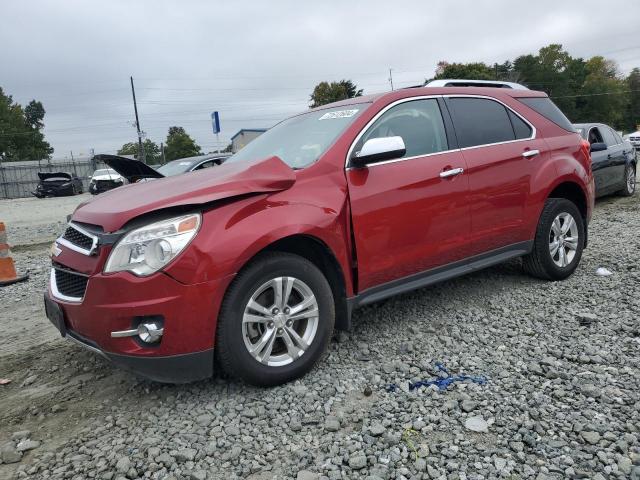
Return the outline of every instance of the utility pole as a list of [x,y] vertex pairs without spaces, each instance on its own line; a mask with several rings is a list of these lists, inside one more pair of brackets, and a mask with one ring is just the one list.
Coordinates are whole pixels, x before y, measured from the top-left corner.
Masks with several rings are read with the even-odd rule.
[[161,144],[160,148],[161,152],[161,159],[163,166],[166,163],[165,158],[164,145],[162,141]]
[[137,133],[138,137],[138,158],[144,163],[146,163],[144,150],[142,142],[142,136],[139,122],[137,106],[135,91],[134,84],[132,76],[131,75],[130,80],[131,84],[135,115]]
[[392,74],[392,70],[393,69],[389,68],[389,79],[388,79],[390,83],[391,87],[391,91],[394,91],[393,81]]

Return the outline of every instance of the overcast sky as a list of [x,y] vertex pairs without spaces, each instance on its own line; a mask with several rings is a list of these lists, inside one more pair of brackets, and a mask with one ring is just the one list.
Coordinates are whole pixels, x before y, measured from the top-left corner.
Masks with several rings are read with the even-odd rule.
[[22,105],[34,98],[43,102],[47,112],[45,134],[55,150],[54,158],[87,154],[92,147],[97,152],[114,153],[123,143],[136,140],[129,76],[134,76],[141,126],[148,138],[158,143],[165,140],[169,125],[182,125],[206,151],[215,150],[215,136],[211,133],[210,111],[219,110],[222,124],[221,144],[225,145],[240,128],[268,127],[290,114],[306,109],[313,86],[321,80],[351,79],[368,94],[388,90],[389,67],[393,69],[394,86],[415,85],[432,76],[438,60],[499,62],[532,52],[549,43],[561,43],[574,56],[604,55],[617,61],[622,73],[640,65],[640,2],[636,0],[580,1],[539,0],[535,2],[514,0],[468,1],[344,1],[173,1],[3,0],[0,28],[0,86]]

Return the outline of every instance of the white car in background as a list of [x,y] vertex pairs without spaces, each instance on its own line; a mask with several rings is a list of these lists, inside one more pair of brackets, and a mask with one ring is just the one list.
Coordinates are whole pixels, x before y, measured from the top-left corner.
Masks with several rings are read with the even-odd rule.
[[631,143],[635,150],[640,150],[640,130],[637,131],[624,136],[624,139],[629,141]]
[[94,172],[89,183],[89,190],[91,194],[95,195],[111,189],[116,188],[125,184],[128,183],[127,180],[114,170],[110,168],[99,169]]

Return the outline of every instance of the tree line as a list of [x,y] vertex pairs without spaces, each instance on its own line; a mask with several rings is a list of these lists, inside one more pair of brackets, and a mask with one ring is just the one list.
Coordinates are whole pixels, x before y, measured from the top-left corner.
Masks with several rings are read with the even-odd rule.
[[[439,62],[433,79],[472,79],[509,81],[523,84],[532,89],[546,92],[573,123],[590,122],[598,122],[608,124],[623,132],[630,132],[640,129],[640,68],[635,68],[626,76],[621,74],[615,62],[602,56],[594,56],[588,59],[573,57],[559,44],[551,44],[540,49],[537,54],[526,54],[504,62],[491,65],[485,62],[451,63],[445,60]],[[315,87],[310,98],[310,108],[362,95],[362,90],[349,80],[342,80],[338,82],[322,82]],[[432,78],[426,78],[425,83],[429,82]]]

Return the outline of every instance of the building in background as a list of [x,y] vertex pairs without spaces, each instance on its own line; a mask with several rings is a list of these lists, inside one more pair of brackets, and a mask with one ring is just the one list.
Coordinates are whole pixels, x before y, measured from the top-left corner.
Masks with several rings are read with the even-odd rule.
[[238,151],[266,131],[267,129],[261,128],[263,129],[242,129],[235,134],[231,137],[232,149],[233,154]]

